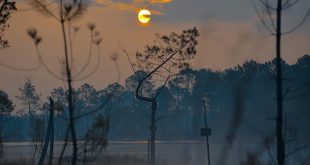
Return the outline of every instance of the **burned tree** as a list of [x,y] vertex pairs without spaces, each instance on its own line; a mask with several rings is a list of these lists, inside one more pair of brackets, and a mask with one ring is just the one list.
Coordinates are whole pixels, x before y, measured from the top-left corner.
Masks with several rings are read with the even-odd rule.
[[[180,34],[172,33],[169,35],[162,35],[156,34],[157,41],[156,39],[153,45],[146,45],[144,52],[137,52],[135,58],[135,62],[132,62],[130,58],[128,53],[124,50],[122,51],[126,54],[135,73],[139,71],[141,73],[147,73],[145,74],[136,74],[138,79],[138,83],[136,87],[135,92],[136,98],[142,101],[150,103],[151,105],[150,133],[151,149],[151,164],[155,165],[155,147],[156,125],[157,121],[164,117],[164,115],[158,117],[156,113],[157,109],[157,98],[167,84],[171,79],[179,74],[181,70],[189,67],[188,60],[193,59],[196,54],[197,38],[199,35],[198,30],[194,27],[193,29],[185,30]],[[150,81],[159,88],[150,92],[145,92],[144,87],[149,85]]]
[[283,76],[282,69],[281,46],[281,42],[282,36],[293,32],[303,25],[307,18],[310,14],[310,8],[306,14],[297,25],[286,31],[282,31],[282,16],[284,11],[291,8],[300,2],[300,0],[278,0],[272,3],[268,0],[258,0],[264,8],[264,12],[261,12],[253,2],[253,5],[255,10],[265,28],[269,31],[271,35],[275,36],[276,40],[276,87],[277,105],[276,128],[277,150],[277,159],[278,165],[284,165],[285,163],[286,152],[285,149],[285,140],[283,136],[283,95]]
[[[68,120],[68,130],[69,130],[73,145],[72,164],[76,164],[78,153],[78,147],[75,127],[74,100],[73,96],[74,94],[72,82],[76,81],[80,81],[85,79],[91,76],[98,68],[100,64],[100,48],[101,38],[98,31],[97,32],[96,27],[93,23],[87,24],[90,31],[90,48],[87,61],[82,66],[80,70],[74,70],[73,46],[72,45],[73,40],[73,36],[80,28],[71,26],[72,20],[77,19],[81,17],[85,11],[87,7],[87,3],[82,0],[73,0],[65,1],[61,0],[58,2],[59,6],[55,12],[52,7],[48,6],[48,1],[31,0],[31,3],[38,11],[46,15],[51,17],[59,23],[61,30],[62,39],[64,47],[63,56],[62,66],[64,69],[61,76],[60,76],[52,71],[42,58],[41,53],[39,49],[39,44],[42,43],[42,37],[38,35],[37,30],[33,28],[28,30],[28,33],[34,42],[37,53],[39,57],[40,62],[45,69],[54,77],[59,80],[65,81],[68,89],[67,99],[69,115]],[[97,48],[98,54],[98,58],[97,63],[93,71],[85,73],[89,65],[91,59],[92,51],[94,44]]]

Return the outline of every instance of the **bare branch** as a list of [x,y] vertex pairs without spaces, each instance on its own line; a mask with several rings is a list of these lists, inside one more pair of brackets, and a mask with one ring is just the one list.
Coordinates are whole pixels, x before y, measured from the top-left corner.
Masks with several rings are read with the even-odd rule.
[[94,74],[95,74],[98,69],[100,65],[101,57],[101,53],[100,48],[101,47],[97,46],[98,52],[98,58],[97,63],[93,71],[92,71],[88,74],[82,77],[76,78],[72,80],[76,82],[77,81],[79,81],[84,80],[88,78]]
[[52,71],[45,63],[42,59],[42,57],[37,44],[36,46],[35,44],[35,48],[37,53],[39,57],[39,60],[42,65],[46,70],[48,73],[49,73],[55,78],[62,81],[65,81],[65,79],[59,76]]
[[285,156],[287,159],[287,157],[292,155],[297,152],[300,152],[298,151],[308,148],[306,147],[310,147],[310,143],[303,145],[286,154]]
[[54,13],[47,8],[48,5],[51,5],[49,4],[45,4],[38,0],[34,0],[30,1],[32,3],[30,4],[34,6],[33,9],[37,9],[40,12],[45,13],[53,18],[59,22],[61,21],[61,19],[57,17]]
[[163,62],[150,72],[142,79],[141,78],[141,82],[148,78],[149,77],[160,68],[164,65],[171,59],[181,50],[189,43],[191,42],[189,41],[187,41],[187,42],[173,53],[165,60]]
[[[24,12],[31,11],[35,9],[42,8],[42,6],[31,6],[33,7],[23,8],[17,8],[19,9],[12,12],[13,13]],[[47,7],[50,6],[54,4],[54,2],[51,2],[44,5]]]
[[270,5],[268,0],[263,1],[265,0],[259,0],[261,3],[263,5],[267,8],[272,10],[276,10],[276,7],[274,7]]
[[41,63],[39,61],[37,65],[38,66],[36,66],[32,68],[21,68],[13,66],[0,62],[0,64],[1,66],[12,70],[19,71],[33,71],[37,70],[41,67]]
[[[134,67],[134,65],[129,56],[129,53],[124,49],[120,46],[119,41],[117,44],[119,49],[122,50],[122,51],[126,56],[129,62],[134,73],[136,73],[136,71]],[[139,79],[143,79],[138,76],[140,75],[137,75]]]
[[88,57],[85,64],[84,65],[81,69],[82,70],[78,71],[74,76],[73,74],[73,79],[77,77],[85,71],[89,64],[91,60],[92,52],[93,38],[93,31],[91,31],[90,37],[90,41],[89,50]]
[[136,89],[136,97],[139,99],[144,100],[148,102],[151,102],[155,99],[148,98],[141,95],[139,95],[139,91],[141,87],[143,81],[144,81],[148,78],[160,68],[165,64],[172,58],[189,43],[191,42],[189,41],[187,41],[187,42],[173,53],[161,64],[154,69],[150,72],[144,77],[140,80]]
[[271,35],[275,35],[275,32],[271,29],[270,28],[267,24],[263,16],[260,12],[257,7],[253,1],[254,0],[250,1],[252,2],[252,5],[260,20],[262,24],[265,28]]
[[303,25],[309,16],[310,14],[310,9],[309,9],[306,14],[303,18],[299,23],[299,24],[296,25],[296,26],[289,30],[280,34],[285,35],[286,35],[295,31]]
[[276,28],[274,20],[272,16],[272,14],[269,8],[266,8],[267,14],[272,26],[273,30],[276,31]]
[[[287,9],[293,6],[299,2],[301,0],[296,0],[292,2],[290,1],[292,0],[288,0],[283,4],[282,9]],[[291,3],[290,4],[290,2],[291,2]]]
[[163,114],[156,118],[155,123],[156,123],[160,120],[164,118],[169,114],[166,113],[164,114]]

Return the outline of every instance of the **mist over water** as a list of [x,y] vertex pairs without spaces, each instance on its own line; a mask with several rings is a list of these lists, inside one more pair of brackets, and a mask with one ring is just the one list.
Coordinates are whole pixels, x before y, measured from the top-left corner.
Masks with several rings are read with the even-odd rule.
[[[207,164],[206,141],[156,141],[156,165],[203,165]],[[147,149],[148,149],[146,141],[112,141],[106,149],[100,155],[97,160],[88,162],[86,164],[96,165],[103,164],[136,165],[146,165],[148,154]],[[30,161],[34,148],[33,144],[28,142],[15,142],[13,143],[4,143],[4,148],[6,152],[4,155],[5,159],[10,161],[19,160],[26,160]],[[259,144],[246,144],[246,143],[235,143],[226,160],[228,165],[235,165],[242,164],[242,162],[246,162],[246,156],[247,154],[256,152]],[[218,160],[221,159],[221,148],[224,146],[230,144],[213,144],[211,141],[210,148],[211,164],[218,164]],[[59,155],[63,142],[55,142],[54,159],[57,160],[57,155]],[[66,152],[64,162],[69,164],[71,149],[71,145]],[[263,154],[263,159],[265,156],[266,164],[270,156],[267,152]],[[292,159],[288,162],[298,162],[298,159]],[[305,156],[310,153],[309,152],[299,155],[301,156]]]
[[[206,150],[206,145],[204,141],[161,141],[156,143],[156,150],[157,164],[170,165],[202,165],[207,163]],[[106,158],[105,156],[116,156],[122,158],[131,157],[141,161],[147,161],[148,154],[147,151],[147,142],[142,142],[134,141],[130,142],[122,141],[116,142],[110,142],[106,150],[102,152],[101,157],[97,161]],[[20,142],[18,143],[5,143],[4,148],[6,152],[4,156],[7,160],[30,159],[32,155],[34,148],[33,144],[26,142]],[[233,162],[236,164],[241,161],[242,157],[240,156],[241,152],[244,152],[244,149],[254,147],[254,145],[246,144],[238,144],[235,149],[233,155],[228,158],[228,162]],[[211,144],[211,157],[216,158],[220,152],[219,150],[223,144]],[[63,142],[57,142],[54,146],[55,150],[54,151],[55,156],[54,159],[57,159],[57,155],[59,155]],[[69,147],[66,152],[66,156],[70,156],[71,151],[71,147]],[[126,160],[124,160],[123,164],[127,164]],[[90,164],[96,164],[96,161]],[[215,163],[215,160],[211,161]]]
[[[175,79],[165,88],[158,98],[158,117],[164,115],[156,124],[156,150],[155,155],[157,164],[178,165],[198,165],[207,164],[207,154],[205,136],[201,136],[200,129],[205,127],[204,118],[204,108],[201,98],[208,98],[207,111],[207,122],[212,131],[209,137],[211,164],[248,165],[251,160],[265,164],[275,161],[276,149],[274,127],[274,82],[270,77],[273,73],[273,61],[260,64],[252,60],[241,65],[222,72],[213,71],[208,69],[191,70],[182,76]],[[76,115],[82,114],[100,101],[105,100],[107,91],[113,91],[117,87],[116,96],[103,109],[91,115],[78,119],[76,123],[77,137],[81,140],[85,139],[91,130],[106,126],[99,135],[108,142],[106,147],[97,159],[92,161],[87,161],[88,164],[100,164],[110,162],[110,164],[147,164],[149,157],[147,140],[149,136],[149,128],[150,106],[136,99],[131,84],[122,85],[115,83],[104,89],[97,89],[89,84],[85,84],[76,89],[77,102]],[[9,115],[2,116],[2,138],[4,144],[2,161],[14,161],[22,159],[31,163],[36,142],[40,148],[34,157],[37,162],[41,152],[41,146],[47,131],[49,114],[45,113],[36,114],[34,118],[26,114],[21,116]],[[288,95],[286,118],[286,136],[291,142],[286,145],[288,153],[309,142],[309,121],[307,117],[309,104],[308,99],[310,94],[299,89],[306,86],[309,79],[310,56],[306,55],[295,64],[291,65],[285,64],[285,76],[294,79],[294,81],[284,81],[285,87],[292,87],[292,93]],[[54,118],[55,129],[54,161],[58,160],[66,132],[66,113],[59,112]],[[310,154],[310,150],[306,148],[288,158],[287,162],[293,164],[303,164],[302,160],[307,161]],[[66,149],[63,161],[70,162],[72,147],[71,142]],[[64,90],[63,88],[58,88],[53,91],[60,97]],[[85,93],[91,95],[90,99],[84,97]],[[83,162],[83,153],[79,159],[79,163]],[[42,125],[35,125],[37,119]],[[79,141],[78,145],[83,146],[83,141]],[[127,82],[131,82],[133,77],[129,77]]]

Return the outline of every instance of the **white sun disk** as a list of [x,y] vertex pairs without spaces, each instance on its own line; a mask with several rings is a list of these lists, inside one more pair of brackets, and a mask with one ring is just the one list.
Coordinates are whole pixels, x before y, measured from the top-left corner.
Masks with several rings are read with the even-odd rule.
[[151,12],[150,11],[146,9],[143,9],[139,11],[138,15],[138,19],[141,23],[145,24],[149,22],[150,22],[151,18],[150,15],[151,17]]

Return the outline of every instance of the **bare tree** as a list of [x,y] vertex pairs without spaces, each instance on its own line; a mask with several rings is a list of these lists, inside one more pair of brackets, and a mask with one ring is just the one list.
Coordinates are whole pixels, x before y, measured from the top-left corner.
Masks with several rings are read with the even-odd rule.
[[[142,101],[151,103],[150,130],[151,152],[151,164],[155,165],[155,146],[156,126],[156,122],[166,115],[157,116],[156,112],[157,108],[157,98],[164,88],[169,81],[174,77],[179,74],[182,69],[190,67],[189,66],[188,60],[194,58],[196,53],[197,38],[199,35],[198,30],[194,27],[193,29],[185,30],[180,34],[172,33],[169,35],[162,35],[156,34],[156,40],[154,41],[154,45],[146,45],[143,53],[138,52],[136,53],[135,62],[132,62],[128,54],[125,50],[121,48],[128,58],[132,68],[135,73],[139,71],[140,72],[134,75],[137,75],[138,81],[135,91],[136,98]],[[144,87],[148,85],[151,81],[155,85],[159,85],[159,88],[150,92],[146,93]],[[145,74],[138,74],[140,73],[147,73]]]
[[[87,3],[82,0],[68,0],[70,1],[59,0],[58,4],[58,10],[55,12],[49,8],[47,1],[32,0],[32,5],[39,11],[55,19],[59,23],[61,30],[63,39],[64,49],[64,57],[63,62],[64,72],[62,77],[56,74],[46,65],[42,59],[42,56],[39,50],[39,45],[42,41],[42,37],[38,36],[36,29],[31,29],[27,32],[34,41],[37,53],[39,55],[39,59],[44,68],[53,76],[59,80],[66,81],[68,89],[68,93],[67,97],[69,114],[69,127],[71,138],[72,138],[73,148],[72,164],[76,164],[78,153],[78,147],[76,133],[74,123],[75,122],[74,109],[73,91],[72,82],[77,81],[83,80],[87,78],[92,75],[98,69],[100,62],[100,44],[102,39],[99,35],[99,33],[96,29],[94,24],[90,24],[88,25],[90,32],[90,49],[88,59],[79,71],[73,72],[73,61],[72,34],[72,29],[76,32],[80,29],[76,28],[72,28],[71,24],[72,20],[79,18],[85,11],[87,7]],[[98,61],[96,66],[94,70],[87,74],[85,74],[85,71],[88,66],[90,62],[92,51],[92,47],[93,45],[97,46],[98,54]]]
[[[301,0],[276,0],[276,4],[272,4],[269,0],[258,0],[264,6],[265,12],[261,12],[253,2],[253,5],[255,10],[265,28],[276,38],[276,85],[277,107],[276,127],[277,147],[277,159],[278,165],[285,165],[285,141],[283,135],[283,88],[282,81],[283,81],[281,57],[281,39],[283,35],[291,33],[295,31],[302,26],[305,21],[310,14],[310,8],[306,14],[297,25],[290,29],[286,31],[282,31],[282,12],[296,5]],[[275,20],[273,15],[275,14]]]

